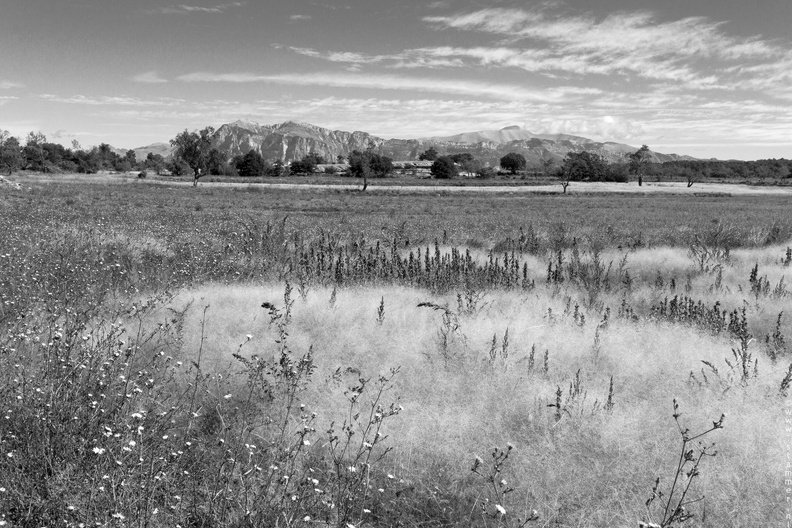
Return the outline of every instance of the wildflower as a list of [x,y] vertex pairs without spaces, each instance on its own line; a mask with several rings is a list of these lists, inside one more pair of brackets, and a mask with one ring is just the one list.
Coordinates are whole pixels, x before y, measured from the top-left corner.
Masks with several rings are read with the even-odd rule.
[[92,451],[93,451],[94,454],[101,455],[105,453],[106,451],[106,449],[99,447],[94,447]]
[[311,517],[307,515],[303,518],[304,523],[305,522],[309,522],[311,519]]
[[246,338],[248,341],[252,339],[254,337],[250,334],[248,334],[247,333]]
[[506,515],[506,511],[504,507],[498,504],[496,504],[495,507],[498,512],[502,515]]
[[125,518],[126,517],[122,514],[117,512],[111,515],[112,518],[120,520],[124,520]]
[[228,400],[228,399],[232,398],[232,394],[226,394],[224,397],[224,399]]

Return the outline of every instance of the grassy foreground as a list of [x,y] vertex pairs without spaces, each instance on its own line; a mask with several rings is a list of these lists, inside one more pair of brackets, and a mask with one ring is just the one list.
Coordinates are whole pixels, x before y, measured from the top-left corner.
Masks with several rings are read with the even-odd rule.
[[[783,521],[783,447],[779,417],[792,380],[788,339],[790,213],[781,201],[742,197],[485,197],[359,196],[347,193],[164,190],[147,184],[119,188],[74,184],[0,194],[0,432],[0,515],[7,526],[637,526],[641,520],[664,526],[775,526]],[[683,445],[683,440],[712,429],[708,434]]]

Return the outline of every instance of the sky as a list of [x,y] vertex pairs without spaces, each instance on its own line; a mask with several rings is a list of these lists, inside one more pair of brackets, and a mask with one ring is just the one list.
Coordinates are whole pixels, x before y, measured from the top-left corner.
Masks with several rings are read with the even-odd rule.
[[243,119],[269,125],[292,120],[338,130],[367,132],[386,138],[416,138],[519,126],[536,133],[565,133],[703,158],[737,159],[792,158],[792,3],[788,0],[445,0],[425,2],[389,0],[184,0],[0,0],[0,128],[22,138],[34,130],[70,147],[75,140],[84,147],[104,142],[123,149],[167,141],[179,133]]

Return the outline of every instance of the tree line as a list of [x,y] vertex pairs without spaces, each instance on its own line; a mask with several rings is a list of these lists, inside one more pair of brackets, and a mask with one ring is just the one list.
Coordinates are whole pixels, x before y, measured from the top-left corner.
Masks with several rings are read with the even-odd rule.
[[[227,154],[213,145],[214,128],[207,127],[199,131],[184,130],[171,140],[173,155],[167,158],[150,152],[144,160],[138,161],[131,149],[123,155],[116,152],[106,142],[86,150],[73,140],[71,149],[50,141],[41,133],[30,132],[23,142],[0,129],[0,171],[8,174],[17,171],[96,173],[103,170],[123,172],[135,170],[193,176],[195,185],[203,175],[230,176],[276,176],[310,174],[316,172],[317,165],[326,165],[324,173],[343,172],[364,181],[364,189],[370,178],[386,177],[394,172],[393,159],[375,152],[374,146],[331,160],[313,152],[287,165],[280,159],[266,160],[255,150],[229,158]],[[770,159],[754,161],[680,160],[661,163],[652,162],[649,147],[644,146],[624,157],[623,161],[611,163],[598,154],[586,151],[568,153],[561,161],[548,156],[533,168],[531,175],[558,178],[565,189],[572,181],[597,181],[626,182],[636,178],[640,186],[645,178],[686,180],[690,186],[695,182],[713,179],[758,179],[779,180],[792,178],[792,160]],[[499,172],[466,152],[441,155],[433,146],[419,155],[419,160],[432,162],[429,172],[436,179],[450,179],[463,174],[480,178],[491,178]],[[514,175],[528,170],[526,158],[520,153],[510,152],[500,159],[500,171]],[[336,168],[343,163],[343,169]]]
[[130,171],[138,165],[133,151],[128,151],[124,157],[113,151],[110,145],[103,143],[90,149],[82,149],[77,141],[72,141],[72,148],[68,148],[58,143],[49,142],[44,134],[30,132],[26,138],[23,146],[18,138],[11,136],[7,131],[0,131],[0,171],[10,173],[20,170],[43,172],[66,172],[95,173],[102,170]]

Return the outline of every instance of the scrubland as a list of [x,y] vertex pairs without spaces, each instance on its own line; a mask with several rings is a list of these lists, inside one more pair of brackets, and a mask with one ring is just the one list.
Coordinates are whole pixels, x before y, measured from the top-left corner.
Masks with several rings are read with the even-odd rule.
[[638,526],[640,521],[665,526],[774,526],[783,522],[784,431],[780,422],[792,379],[788,277],[792,266],[791,222],[779,201],[727,197],[666,198],[581,196],[574,199],[493,197],[362,197],[322,193],[276,194],[215,190],[210,195],[131,185],[128,191],[76,184],[15,191],[0,196],[0,331],[0,515],[7,526]]

